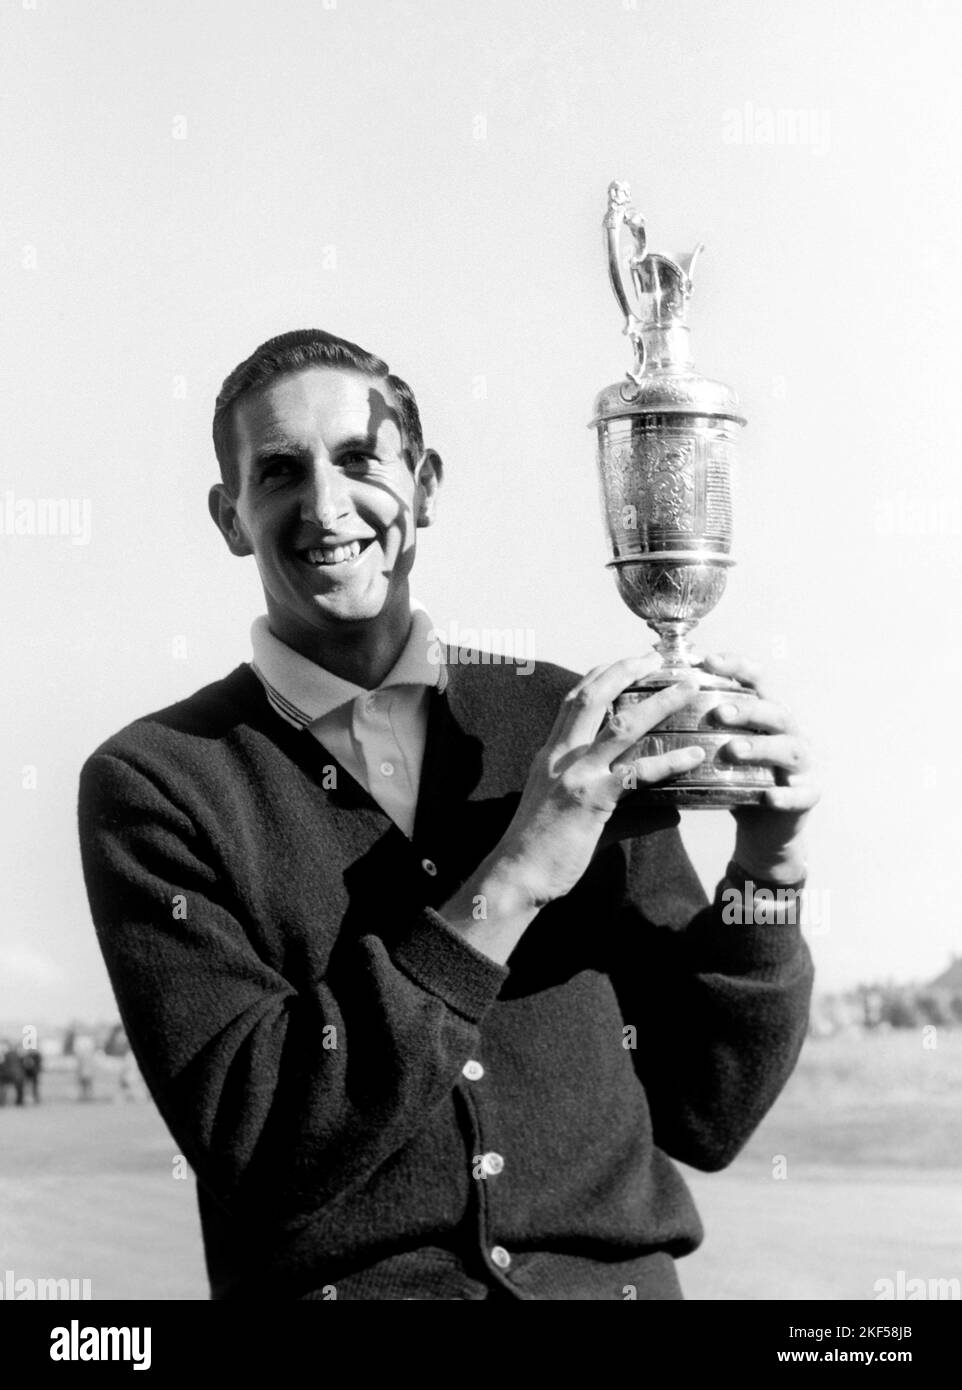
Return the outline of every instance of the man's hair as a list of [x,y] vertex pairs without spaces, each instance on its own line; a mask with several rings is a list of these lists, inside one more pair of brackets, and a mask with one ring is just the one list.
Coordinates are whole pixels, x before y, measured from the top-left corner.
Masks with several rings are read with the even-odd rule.
[[408,464],[412,471],[423,450],[423,434],[416,399],[407,383],[391,372],[383,360],[353,343],[322,330],[306,329],[285,333],[263,343],[227,376],[217,397],[213,421],[213,442],[223,481],[233,496],[238,494],[241,482],[233,445],[231,414],[236,401],[249,392],[262,388],[277,377],[311,367],[330,367],[354,370],[387,384],[396,399],[402,434],[402,442],[408,454]]

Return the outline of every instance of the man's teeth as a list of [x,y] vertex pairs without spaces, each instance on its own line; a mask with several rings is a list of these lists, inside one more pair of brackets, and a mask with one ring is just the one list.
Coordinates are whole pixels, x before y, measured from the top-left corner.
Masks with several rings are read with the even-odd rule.
[[331,565],[355,558],[361,553],[361,543],[356,540],[346,545],[341,545],[310,550],[306,552],[306,557],[311,564],[318,565]]

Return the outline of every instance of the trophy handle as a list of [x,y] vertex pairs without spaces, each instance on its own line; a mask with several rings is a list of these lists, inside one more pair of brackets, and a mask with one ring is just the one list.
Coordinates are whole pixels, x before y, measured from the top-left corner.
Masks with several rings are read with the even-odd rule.
[[[615,297],[626,320],[624,331],[632,343],[635,359],[632,369],[626,375],[637,384],[644,369],[645,353],[640,324],[641,297],[642,289],[637,268],[644,258],[646,249],[646,235],[644,219],[633,207],[630,201],[630,190],[627,184],[613,181],[608,189],[608,206],[603,223],[610,280]],[[627,259],[628,274],[625,273],[625,258],[622,251],[623,230],[628,230],[634,244],[633,252]]]

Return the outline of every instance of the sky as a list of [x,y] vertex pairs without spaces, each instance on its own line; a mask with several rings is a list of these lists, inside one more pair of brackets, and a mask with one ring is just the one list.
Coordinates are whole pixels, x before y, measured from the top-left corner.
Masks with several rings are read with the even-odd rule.
[[[957,613],[961,535],[959,352],[960,7],[914,0],[668,2],[639,0],[309,0],[26,0],[3,8],[0,68],[5,195],[0,238],[4,419],[0,514],[3,734],[0,750],[0,1018],[55,1021],[114,1012],[88,913],[76,845],[76,787],[81,762],[115,729],[218,678],[249,657],[249,623],[263,608],[253,562],[231,558],[207,516],[212,403],[223,376],[261,340],[294,327],[322,326],[375,350],[415,387],[429,441],[447,465],[437,525],[420,535],[413,590],[442,630],[524,635],[526,651],[579,670],[648,648],[652,635],[620,602],[606,562],[590,416],[594,395],[630,365],[601,247],[607,182],[627,179],[654,249],[673,255],[705,242],[690,313],[697,366],[737,388],[749,423],[740,442],[733,573],[699,643],[755,656],[814,744],[825,790],[809,829],[811,939],[821,989],[844,988],[861,979],[929,979],[962,947],[952,868],[962,844],[954,691],[962,678]],[[732,818],[725,812],[686,813],[682,833],[706,886],[721,876],[732,846]]]

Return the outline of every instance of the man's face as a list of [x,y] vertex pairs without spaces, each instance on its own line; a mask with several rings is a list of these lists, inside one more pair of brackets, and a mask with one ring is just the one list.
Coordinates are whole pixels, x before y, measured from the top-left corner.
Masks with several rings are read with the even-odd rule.
[[238,400],[233,409],[233,437],[240,482],[239,496],[232,500],[221,485],[212,492],[212,512],[234,554],[254,554],[264,588],[272,631],[295,649],[311,648],[321,636],[356,625],[390,621],[409,609],[408,577],[415,557],[415,526],[427,524],[441,469],[432,450],[408,463],[396,403],[386,382],[349,370],[313,366],[282,377]]

